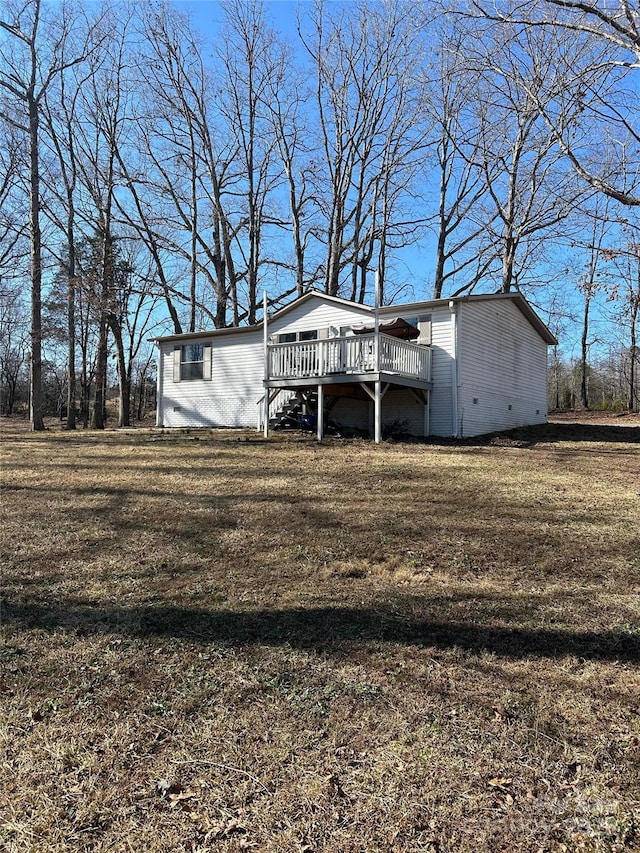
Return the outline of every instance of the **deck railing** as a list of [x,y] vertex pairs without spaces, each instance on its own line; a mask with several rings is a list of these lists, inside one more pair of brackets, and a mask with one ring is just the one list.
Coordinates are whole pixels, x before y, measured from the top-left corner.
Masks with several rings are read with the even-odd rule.
[[310,341],[269,344],[269,379],[322,377],[334,374],[358,374],[382,372],[430,381],[432,349],[383,334],[379,334],[379,357],[376,365],[375,333]]
[[261,396],[257,402],[258,416],[258,429],[260,430],[264,427],[265,394],[269,394],[269,400],[270,412],[277,412],[286,405],[296,399],[294,393],[289,389],[283,389],[274,392],[267,391]]

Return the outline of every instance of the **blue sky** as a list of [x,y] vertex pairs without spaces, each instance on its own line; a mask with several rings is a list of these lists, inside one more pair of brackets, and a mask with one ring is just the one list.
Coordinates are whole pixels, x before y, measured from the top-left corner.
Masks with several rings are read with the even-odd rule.
[[[202,33],[208,36],[214,36],[217,31],[218,25],[222,14],[219,3],[214,0],[173,0],[173,5],[179,8],[187,10],[192,16],[193,22]],[[295,33],[297,14],[298,8],[305,5],[304,0],[266,0],[265,6],[273,20],[275,29],[286,35]]]

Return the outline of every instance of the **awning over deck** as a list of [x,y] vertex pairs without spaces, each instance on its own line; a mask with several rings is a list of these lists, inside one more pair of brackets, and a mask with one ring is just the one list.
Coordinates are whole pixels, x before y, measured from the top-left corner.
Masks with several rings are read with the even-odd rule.
[[[379,327],[379,332],[392,337],[410,341],[418,338],[420,333],[418,328],[411,324],[405,319],[401,317],[398,317],[380,322]],[[352,326],[352,329],[355,335],[369,334],[375,331],[375,323],[360,323]]]

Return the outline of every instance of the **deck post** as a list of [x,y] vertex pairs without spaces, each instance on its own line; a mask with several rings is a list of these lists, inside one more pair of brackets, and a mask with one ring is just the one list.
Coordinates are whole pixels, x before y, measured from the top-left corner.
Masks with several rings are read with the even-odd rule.
[[317,387],[317,440],[322,442],[324,427],[324,390],[323,385],[319,384]]
[[379,273],[376,269],[375,278],[375,294],[374,317],[374,370],[378,375],[380,371],[380,332],[379,309]]
[[381,406],[382,398],[380,376],[380,333],[379,310],[380,295],[379,274],[379,269],[377,269],[375,275],[375,296],[374,319],[374,341],[375,371],[377,375],[377,379],[375,383],[374,408],[374,439],[376,444],[380,444],[382,436],[381,425]]
[[269,375],[268,327],[268,312],[267,293],[265,289],[263,296],[263,335],[264,357],[264,388],[265,392],[264,397],[264,412],[263,434],[266,439],[269,433],[269,423],[270,393],[268,385]]

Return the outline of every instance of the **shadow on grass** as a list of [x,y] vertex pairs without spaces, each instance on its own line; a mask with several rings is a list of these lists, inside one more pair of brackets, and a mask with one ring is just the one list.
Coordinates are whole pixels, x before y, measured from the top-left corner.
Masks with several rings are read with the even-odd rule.
[[116,633],[134,638],[172,638],[202,643],[219,643],[238,646],[253,644],[276,645],[283,644],[321,651],[339,651],[342,645],[372,641],[447,649],[457,648],[472,653],[490,652],[502,657],[516,659],[532,657],[553,658],[573,656],[583,659],[640,663],[640,635],[619,630],[597,632],[543,628],[499,627],[469,622],[442,622],[403,617],[384,608],[364,608],[329,607],[250,611],[213,610],[160,606],[126,608],[77,605],[50,607],[33,603],[8,603],[3,607],[2,620],[6,628],[11,622],[18,629],[70,630],[81,636],[96,634]]
[[623,425],[605,425],[574,423],[551,423],[519,428],[507,431],[469,438],[458,443],[466,446],[507,445],[526,447],[533,447],[539,443],[587,442],[604,443],[640,444],[640,427]]
[[[124,430],[65,432],[28,434],[30,446],[41,445],[49,448],[60,441],[63,445],[85,447],[92,442],[98,445],[144,446],[152,452],[154,445],[173,444],[215,445],[234,453],[238,452],[237,445],[262,445],[274,447],[295,445],[320,447],[313,436],[301,436],[298,431],[276,432],[267,440],[247,429],[218,429],[210,427],[194,427],[185,429]],[[461,439],[432,436],[426,438],[403,435],[392,438],[390,443],[421,444],[448,446],[507,446],[533,448],[539,443],[585,442],[605,443],[640,444],[640,427],[623,423],[606,425],[574,422],[568,421],[527,426]],[[25,432],[4,430],[3,441],[20,441],[25,439]],[[338,446],[355,440],[327,436],[325,447]]]

